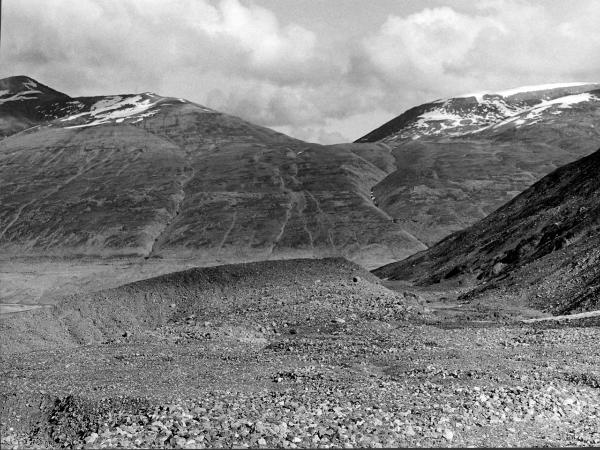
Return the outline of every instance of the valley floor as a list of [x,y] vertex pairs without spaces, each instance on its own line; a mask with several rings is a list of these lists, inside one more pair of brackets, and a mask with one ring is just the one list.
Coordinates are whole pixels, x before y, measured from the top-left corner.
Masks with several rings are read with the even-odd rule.
[[[452,291],[441,301],[431,292],[425,313],[404,286],[395,297],[382,296],[369,279],[360,278],[309,280],[300,289],[265,290],[250,301],[238,300],[217,313],[182,314],[156,329],[128,331],[99,343],[4,355],[0,377],[2,448],[22,447],[127,448],[297,447],[508,446],[587,446],[600,444],[600,348],[598,344],[599,316],[564,322],[525,323],[515,320],[471,317],[452,305]],[[394,305],[394,298],[404,299],[404,306]]]

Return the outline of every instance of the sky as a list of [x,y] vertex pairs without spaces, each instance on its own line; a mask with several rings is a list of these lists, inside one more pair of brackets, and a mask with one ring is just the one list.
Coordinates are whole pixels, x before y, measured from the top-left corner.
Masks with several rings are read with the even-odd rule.
[[413,106],[433,100],[469,92],[499,90],[524,85],[579,81],[600,82],[600,0],[308,0],[3,0],[0,57],[0,78],[24,74],[71,96],[148,92],[184,98],[305,140],[327,144],[353,141]]

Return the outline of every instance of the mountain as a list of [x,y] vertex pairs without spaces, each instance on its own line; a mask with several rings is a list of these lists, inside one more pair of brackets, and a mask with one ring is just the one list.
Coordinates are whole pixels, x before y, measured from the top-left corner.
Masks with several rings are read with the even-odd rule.
[[592,100],[592,97],[597,97],[600,89],[600,83],[565,83],[534,86],[528,86],[496,92],[483,92],[467,94],[454,98],[441,99],[412,108],[356,141],[357,142],[383,142],[390,144],[407,139],[419,139],[432,136],[445,137],[457,137],[485,131],[489,134],[508,129],[525,129],[544,120],[547,115],[561,116],[574,105]]
[[[189,258],[202,265],[279,258],[341,255],[370,268],[404,258],[481,219],[557,167],[590,153],[600,143],[599,85],[581,84],[500,94],[483,94],[435,102],[417,108],[419,115],[404,113],[405,131],[369,142],[325,146],[303,142],[186,100],[148,93],[74,98],[21,75],[0,80],[0,253],[6,257],[78,257]],[[474,130],[465,123],[462,135],[438,117],[443,114],[470,116],[496,103],[496,111],[520,111],[516,121],[505,115]],[[428,114],[430,126],[412,126]]]
[[426,244],[431,245],[453,232],[463,229],[492,212],[554,169],[591,153],[600,146],[600,83],[568,83],[517,88],[496,93],[479,93],[434,101],[411,109],[360,139],[356,143],[377,143],[390,149],[396,169],[373,187],[373,196],[378,206],[406,230]]
[[207,264],[258,259],[342,255],[372,267],[404,257],[426,247],[373,203],[370,189],[389,173],[390,167],[381,162],[390,158],[388,150],[378,144],[327,146],[306,143],[180,98],[162,97],[152,93],[72,98],[25,76],[0,80],[0,194],[0,253],[6,256],[77,256],[192,257]]
[[594,153],[554,171],[489,216],[466,229],[451,235],[428,250],[412,256],[405,260],[379,268],[373,272],[382,278],[411,280],[426,285],[447,281],[461,280],[478,284],[476,288],[466,295],[466,299],[486,301],[490,303],[506,300],[561,313],[599,309],[600,305],[600,149]]
[[44,120],[48,108],[52,108],[53,103],[64,104],[71,100],[68,96],[52,89],[28,77],[18,76],[0,79],[0,138],[10,135],[36,125]]

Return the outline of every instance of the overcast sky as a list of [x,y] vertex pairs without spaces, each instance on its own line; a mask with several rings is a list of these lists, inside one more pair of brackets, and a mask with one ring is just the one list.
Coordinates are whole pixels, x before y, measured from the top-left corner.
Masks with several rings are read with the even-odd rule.
[[354,140],[408,108],[431,100],[468,92],[565,81],[600,81],[600,0],[588,0],[172,0],[3,0],[0,77],[23,74],[70,95],[95,95],[151,91],[168,96],[182,97],[309,141],[330,143]]

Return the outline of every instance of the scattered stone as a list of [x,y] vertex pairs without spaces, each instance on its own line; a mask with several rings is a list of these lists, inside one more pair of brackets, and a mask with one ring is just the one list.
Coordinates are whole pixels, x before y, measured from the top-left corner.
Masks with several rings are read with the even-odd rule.
[[454,437],[454,435],[453,431],[447,428],[445,428],[442,433],[442,437],[447,440],[450,441],[452,441]]
[[[352,287],[361,292],[353,297],[338,296],[339,283],[321,284],[328,289],[287,301],[285,312],[268,297],[269,311],[261,293],[248,299],[247,308],[236,304],[233,313],[222,313],[220,304],[198,314],[198,326],[191,326],[183,320],[152,329],[151,347],[140,340],[146,336],[135,327],[136,341],[127,342],[127,350],[112,345],[78,349],[76,354],[55,350],[34,353],[14,361],[15,368],[0,380],[5,390],[27,390],[37,395],[45,384],[35,384],[37,373],[61,362],[51,375],[65,374],[76,388],[90,386],[96,394],[106,394],[107,406],[114,409],[104,423],[91,422],[77,410],[53,406],[56,400],[54,387],[41,392],[55,410],[56,448],[172,447],[185,448],[299,447],[340,448],[415,445],[489,446],[499,443],[508,446],[538,446],[548,441],[566,446],[593,446],[600,438],[597,428],[598,389],[566,376],[565,371],[596,377],[597,330],[586,328],[552,330],[543,336],[529,326],[445,328],[386,316],[394,304],[403,302],[402,295],[372,297],[362,291],[367,282]],[[185,400],[173,400],[130,415],[120,408],[127,376],[161,396],[186,395]],[[88,372],[106,373],[106,361],[117,374],[116,380],[87,386],[73,375],[78,365]],[[8,435],[2,437],[1,448],[28,448],[27,440],[5,426]],[[60,426],[71,419],[67,427],[88,426],[87,432],[73,437]],[[569,358],[572,344],[587,358]],[[521,374],[533,374],[535,367],[540,376],[521,383]],[[289,333],[272,335],[270,322]],[[206,318],[215,321],[214,328],[200,328]],[[556,362],[569,359],[573,363],[565,370]],[[21,409],[38,403],[24,397]],[[208,330],[212,331],[212,340],[205,339]],[[350,322],[352,326],[334,326]]]
[[94,444],[98,438],[99,435],[97,433],[93,432],[85,439],[85,442],[88,444]]

